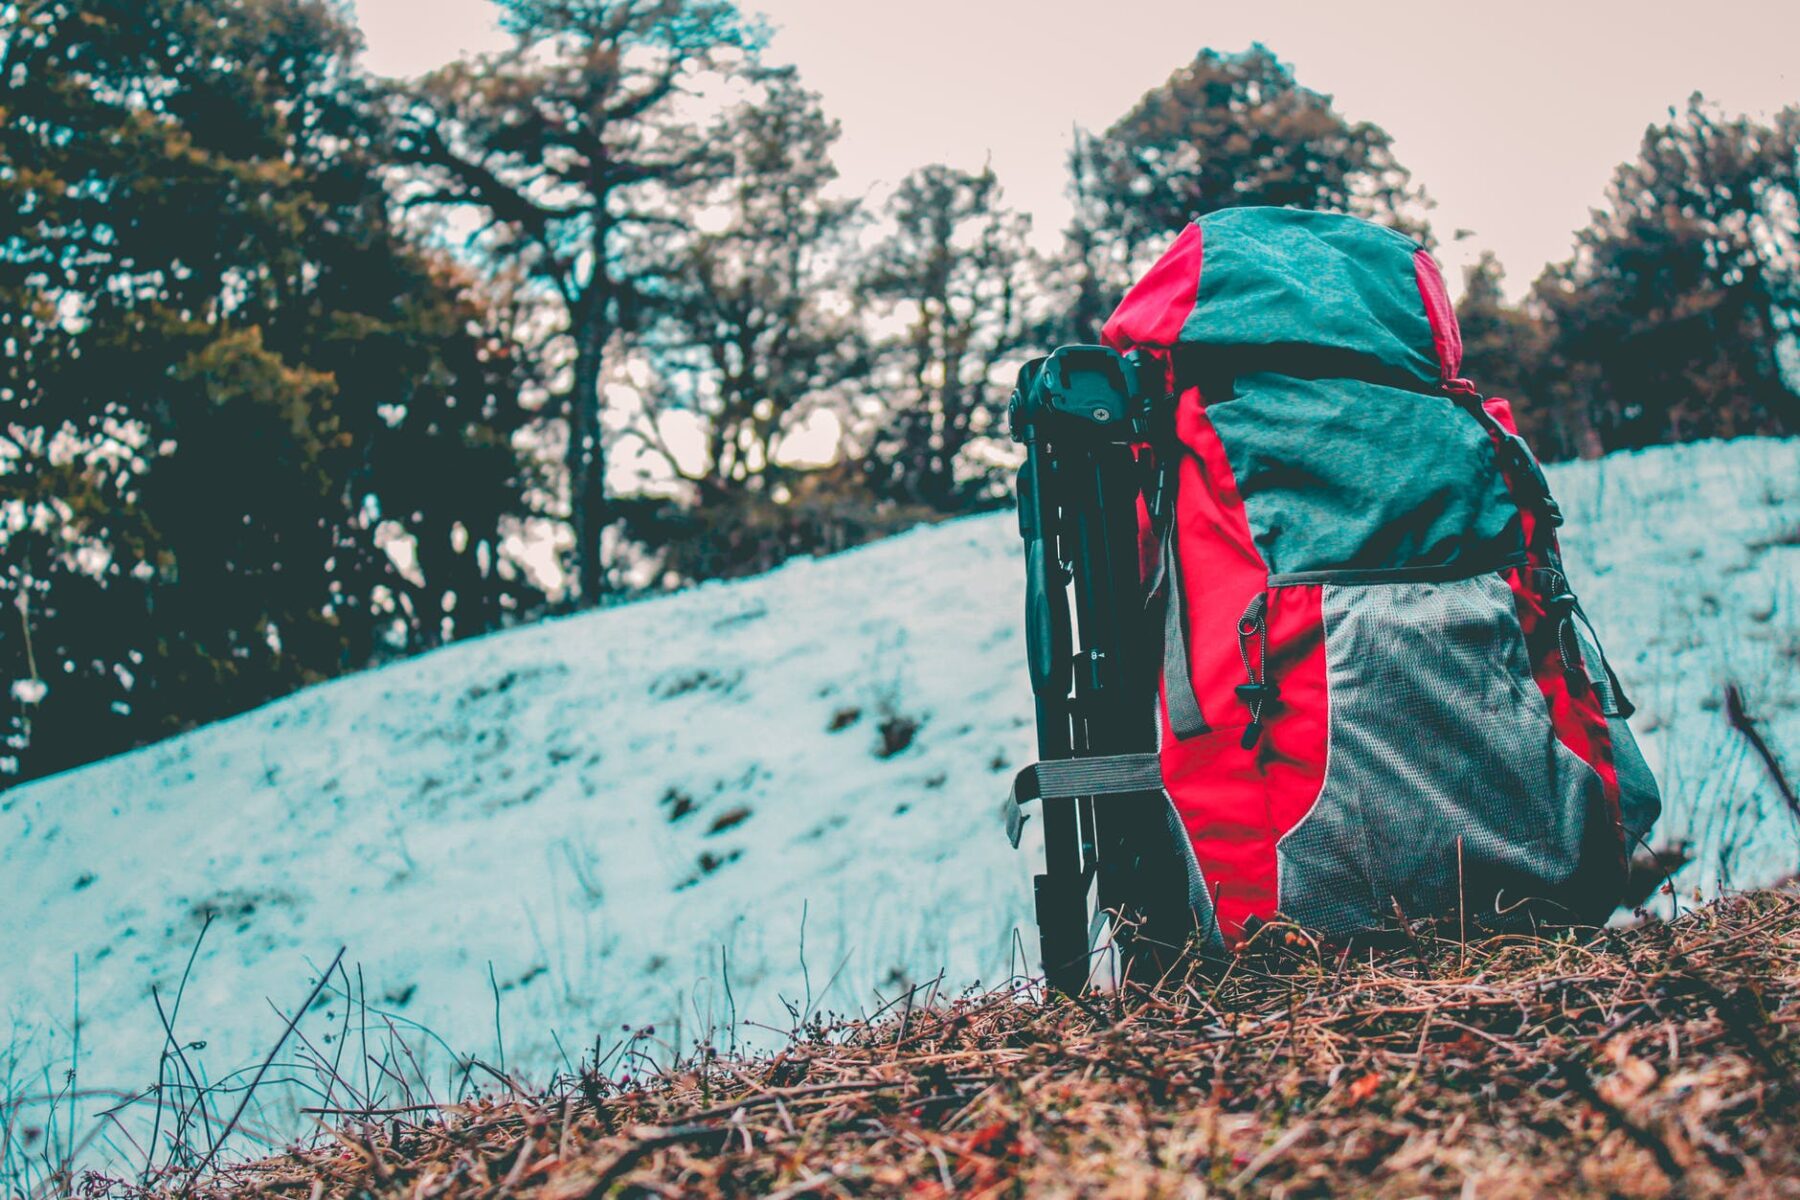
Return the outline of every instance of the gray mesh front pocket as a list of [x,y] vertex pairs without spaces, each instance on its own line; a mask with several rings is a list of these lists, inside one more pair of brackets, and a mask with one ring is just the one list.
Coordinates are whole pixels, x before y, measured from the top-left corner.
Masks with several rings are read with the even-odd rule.
[[1459,838],[1465,911],[1475,918],[1533,895],[1548,896],[1570,881],[1579,867],[1588,814],[1605,811],[1599,776],[1557,739],[1544,698],[1536,685],[1511,591],[1498,573],[1463,580],[1324,586],[1322,600],[1330,712],[1327,763],[1320,794],[1310,813],[1278,844],[1279,908],[1296,922],[1343,935],[1393,925],[1396,908],[1410,918],[1457,912]]

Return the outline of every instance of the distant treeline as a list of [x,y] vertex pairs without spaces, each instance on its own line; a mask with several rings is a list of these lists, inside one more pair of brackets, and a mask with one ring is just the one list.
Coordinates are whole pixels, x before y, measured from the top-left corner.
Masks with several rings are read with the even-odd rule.
[[[341,673],[538,615],[850,545],[914,522],[1005,502],[1004,399],[1020,358],[1066,340],[1092,340],[1117,295],[1191,215],[1230,205],[1275,204],[1356,212],[1430,240],[1429,206],[1378,125],[1349,121],[1266,48],[1196,54],[1103,132],[1080,132],[1067,164],[1075,213],[1058,254],[1039,254],[993,172],[922,164],[875,207],[842,196],[831,160],[839,128],[793,69],[766,62],[763,31],[725,0],[500,0],[511,49],[400,84],[360,70],[356,32],[335,0],[0,0],[0,787],[153,740]],[[1545,268],[1523,307],[1506,303],[1491,258],[1473,272],[1462,308],[1471,377],[1511,397],[1548,458],[1686,438],[1800,429],[1793,348],[1800,283],[1800,107],[1764,123],[1722,115],[1698,98],[1647,131],[1638,160],[1621,166],[1570,261]]]

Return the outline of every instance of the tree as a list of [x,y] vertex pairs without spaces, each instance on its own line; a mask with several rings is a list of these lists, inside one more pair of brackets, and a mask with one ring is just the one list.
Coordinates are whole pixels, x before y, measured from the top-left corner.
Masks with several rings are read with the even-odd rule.
[[9,624],[0,659],[11,686],[4,768],[16,777],[54,770],[259,703],[380,656],[487,629],[541,598],[502,545],[529,508],[530,473],[511,443],[530,415],[519,402],[521,377],[484,301],[465,275],[408,242],[388,219],[383,126],[352,68],[354,37],[335,6],[315,0],[246,0],[210,7],[174,0],[24,0],[0,12],[0,334],[10,349],[0,368],[0,591]]
[[1569,391],[1548,361],[1550,334],[1543,320],[1525,306],[1510,303],[1503,292],[1504,271],[1490,251],[1465,272],[1465,286],[1456,310],[1463,341],[1463,373],[1485,394],[1508,398],[1521,431],[1540,457],[1549,460],[1567,459],[1583,452],[1582,427],[1568,410]]
[[[646,416],[637,431],[675,476],[695,486],[701,503],[715,503],[745,491],[766,491],[786,478],[781,444],[811,415],[826,407],[845,408],[844,387],[867,370],[866,338],[854,311],[848,279],[859,206],[828,194],[838,175],[830,157],[839,129],[790,70],[771,73],[752,99],[733,108],[716,124],[708,141],[729,151],[732,167],[705,203],[713,218],[707,229],[691,232],[678,254],[662,308],[646,340],[652,369],[642,388]],[[671,443],[672,436],[687,443],[686,453]]]
[[1725,118],[1696,93],[1681,112],[1646,130],[1637,160],[1619,166],[1602,208],[1595,211],[1570,260],[1545,270],[1533,292],[1552,322],[1554,359],[1574,390],[1573,412],[1606,449],[1704,437],[1800,431],[1800,382],[1783,370],[1782,349],[1800,330],[1800,107],[1789,107],[1765,125],[1745,117]]
[[1228,206],[1273,205],[1349,213],[1380,221],[1419,237],[1427,233],[1421,214],[1426,202],[1392,152],[1390,136],[1376,124],[1350,121],[1336,111],[1331,97],[1300,86],[1291,68],[1260,43],[1235,54],[1206,49],[1151,91],[1099,137],[1077,130],[1069,164],[1075,213],[1068,235],[1069,288],[1076,294],[1063,323],[1066,337],[1093,342],[1113,302],[1175,233],[1194,217]]
[[491,261],[515,265],[548,290],[559,310],[569,368],[555,403],[565,425],[564,467],[576,582],[581,601],[594,604],[608,588],[602,545],[609,516],[601,388],[609,354],[621,336],[639,330],[657,280],[668,273],[658,244],[688,223],[669,197],[717,174],[722,160],[688,120],[691,92],[727,67],[750,71],[761,38],[727,0],[500,0],[514,46],[497,56],[451,65],[419,82],[406,96],[404,154],[419,171],[409,204],[473,210],[482,220],[476,242]]
[[[841,550],[920,517],[880,505],[859,473],[838,462],[822,463],[818,438],[842,427],[869,363],[868,340],[852,295],[859,204],[829,194],[837,175],[831,156],[839,129],[791,69],[765,72],[745,100],[721,114],[707,140],[730,154],[731,170],[693,198],[708,220],[684,236],[655,316],[641,341],[632,380],[643,410],[629,432],[642,440],[658,470],[658,479],[640,495],[614,499],[643,574],[667,585],[764,571],[793,555]],[[797,459],[791,443],[802,433],[814,443]]]
[[1000,433],[1006,385],[1016,374],[1018,353],[1027,343],[1032,325],[1031,290],[1037,268],[1026,240],[1030,219],[1003,206],[999,183],[990,167],[974,174],[935,164],[913,172],[897,188],[888,209],[892,232],[870,252],[861,292],[886,319],[903,328],[877,346],[883,368],[876,381],[883,395],[883,417],[869,448],[865,465],[879,493],[948,513],[991,498],[992,468],[969,457],[979,439]]

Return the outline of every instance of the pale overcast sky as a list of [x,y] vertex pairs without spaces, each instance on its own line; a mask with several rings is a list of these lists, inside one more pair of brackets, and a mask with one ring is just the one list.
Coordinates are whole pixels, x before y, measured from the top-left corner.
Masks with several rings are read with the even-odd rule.
[[[1397,154],[1438,203],[1431,218],[1452,269],[1489,247],[1501,257],[1516,293],[1550,260],[1563,258],[1618,162],[1633,155],[1644,127],[1696,89],[1731,109],[1765,113],[1800,100],[1800,0],[1585,0],[1333,2],[1320,0],[1119,0],[1101,4],[1013,0],[747,0],[777,27],[773,56],[796,64],[844,127],[837,158],[848,187],[876,195],[915,166],[937,160],[972,169],[991,159],[1013,204],[1033,214],[1047,246],[1066,221],[1064,161],[1072,125],[1101,129],[1203,45],[1232,52],[1260,39],[1294,66],[1302,84],[1330,94],[1350,118],[1374,120],[1394,135]],[[414,75],[465,52],[500,46],[491,0],[354,0],[368,42],[367,66],[385,74]],[[1476,236],[1453,243],[1458,228]]]

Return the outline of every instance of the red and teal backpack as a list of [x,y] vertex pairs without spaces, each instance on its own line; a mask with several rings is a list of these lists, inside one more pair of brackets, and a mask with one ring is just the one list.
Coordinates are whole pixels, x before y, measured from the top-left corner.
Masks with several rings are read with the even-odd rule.
[[1141,570],[1170,605],[1160,690],[1159,772],[1188,875],[1188,896],[1205,942],[1236,946],[1257,923],[1283,918],[1336,937],[1392,927],[1396,920],[1447,914],[1498,924],[1528,901],[1596,921],[1613,909],[1629,860],[1661,810],[1656,784],[1624,721],[1632,710],[1568,581],[1555,531],[1562,519],[1539,465],[1517,433],[1507,400],[1482,398],[1461,373],[1461,335],[1437,265],[1425,249],[1401,233],[1352,217],[1286,209],[1246,208],[1218,211],[1189,226],[1126,295],[1104,327],[1103,343],[1143,364],[1174,397],[1173,519],[1140,518]]

